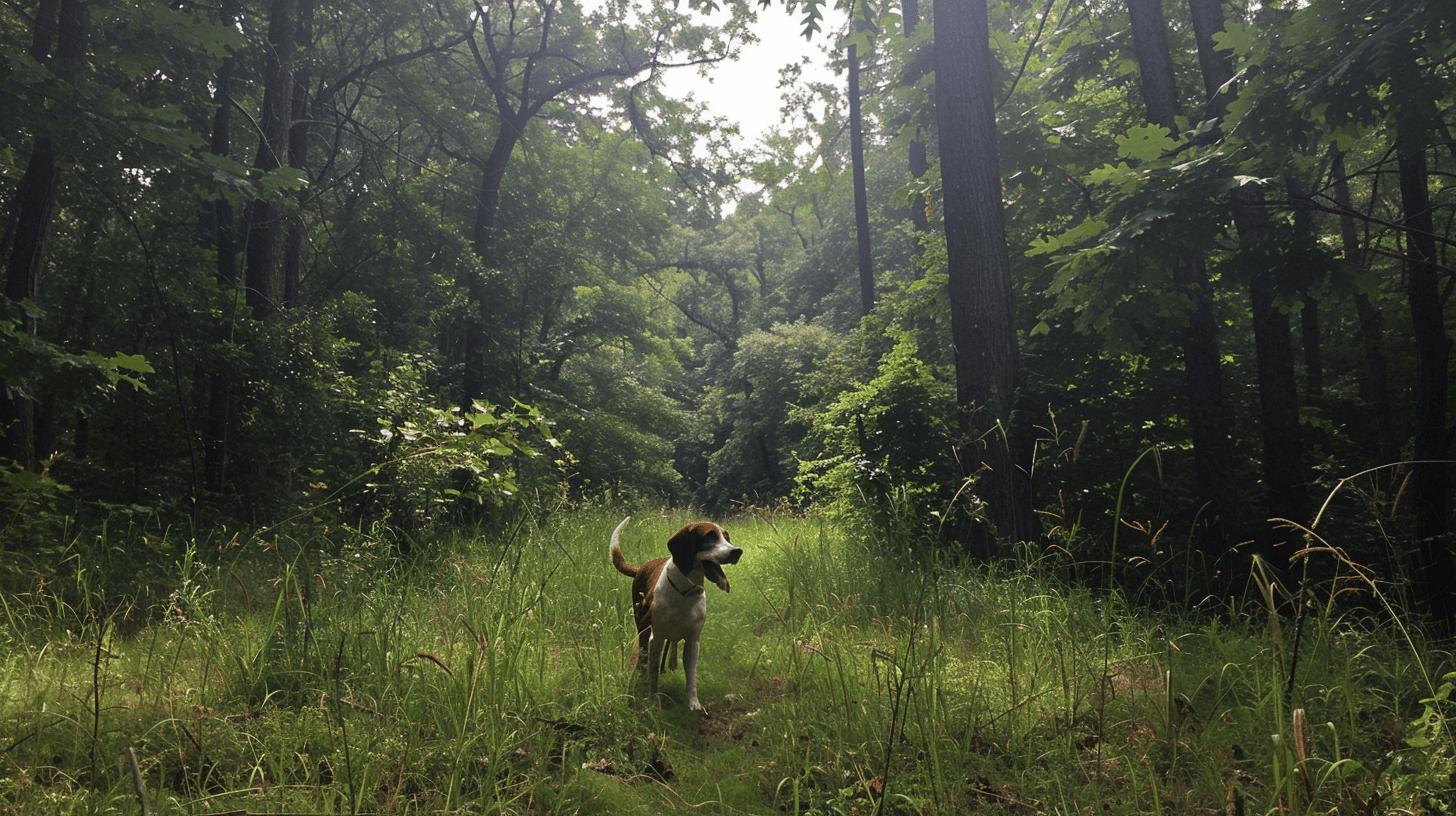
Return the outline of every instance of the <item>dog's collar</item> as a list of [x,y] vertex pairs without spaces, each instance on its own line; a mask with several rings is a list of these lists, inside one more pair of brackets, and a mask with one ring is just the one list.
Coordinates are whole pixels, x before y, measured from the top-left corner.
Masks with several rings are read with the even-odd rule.
[[684,597],[690,596],[696,592],[700,593],[705,591],[703,586],[699,585],[691,584],[687,590],[680,589],[672,579],[669,572],[664,571],[664,575],[670,585]]

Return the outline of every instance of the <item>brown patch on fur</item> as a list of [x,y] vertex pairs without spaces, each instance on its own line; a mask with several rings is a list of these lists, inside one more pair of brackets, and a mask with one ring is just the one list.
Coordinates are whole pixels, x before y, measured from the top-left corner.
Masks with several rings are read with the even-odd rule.
[[647,652],[651,637],[651,614],[653,590],[658,582],[660,574],[670,559],[663,557],[646,562],[638,567],[632,585],[632,604],[638,635],[638,648],[633,661],[639,661],[642,655]]
[[[692,572],[697,564],[691,560],[701,542],[719,532],[721,528],[713,522],[700,521],[684,525],[669,540],[668,547],[673,556],[654,559],[635,566],[627,562],[619,549],[612,550],[611,554],[614,567],[623,574],[633,577],[632,590],[632,605],[638,636],[638,646],[633,662],[640,662],[641,656],[647,652],[651,638],[651,618],[652,594],[667,563],[675,557],[682,561],[684,557],[690,561],[687,573]],[[662,658],[666,659],[668,649],[664,649]],[[674,651],[678,648],[675,643],[671,647]]]

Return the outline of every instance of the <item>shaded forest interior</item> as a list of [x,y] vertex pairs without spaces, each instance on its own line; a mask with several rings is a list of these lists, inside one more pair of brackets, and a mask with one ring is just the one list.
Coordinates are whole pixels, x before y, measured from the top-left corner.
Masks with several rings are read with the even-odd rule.
[[[1443,656],[1456,620],[1449,300],[1456,283],[1456,3],[1371,0],[864,0],[340,2],[309,0],[16,0],[0,5],[0,247],[6,295],[0,301],[0,589],[36,615],[49,584],[73,613],[131,628],[176,611],[177,566],[199,546],[305,540],[306,562],[341,555],[340,530],[388,542],[383,559],[445,558],[463,530],[497,541],[589,507],[692,507],[717,517],[787,514],[913,565],[969,570],[1057,562],[1056,588],[1124,593],[1139,604],[1236,618],[1252,606],[1285,623],[1297,656],[1306,615],[1349,608],[1429,627]],[[782,69],[782,123],[752,144],[701,100],[673,96],[667,78],[736,60],[758,14],[791,12],[833,70]],[[1446,663],[1417,661],[1426,686],[1391,728],[1440,721],[1421,779],[1438,779],[1452,759]],[[302,664],[328,667],[311,634],[297,643]],[[1007,744],[1031,744],[1012,715]],[[915,635],[893,669],[908,677]],[[1030,693],[1012,674],[1009,706]]]
[[835,7],[839,30],[821,31],[824,7],[803,8],[805,35],[818,38],[843,81],[809,81],[797,64],[783,70],[783,124],[751,146],[701,103],[667,96],[663,77],[733,59],[757,7],[576,5],[553,2],[362,9],[299,0],[206,7],[54,1],[6,9],[4,421],[9,536],[23,552],[53,515],[95,518],[107,507],[261,524],[314,509],[420,529],[441,522],[507,517],[522,494],[588,496],[606,491],[710,509],[812,503],[873,520],[892,514],[982,558],[1017,540],[1107,539],[1124,472],[1142,452],[1158,450],[1156,477],[1131,481],[1134,515],[1170,525],[1154,555],[1200,559],[1201,590],[1238,585],[1255,555],[1282,572],[1303,536],[1269,518],[1308,525],[1338,479],[1375,467],[1331,503],[1341,522],[1389,531],[1406,545],[1342,544],[1413,579],[1414,596],[1442,618],[1455,612],[1448,465],[1450,447],[1447,303],[1452,286],[1451,11],[1443,4],[1275,4],[1062,2]]

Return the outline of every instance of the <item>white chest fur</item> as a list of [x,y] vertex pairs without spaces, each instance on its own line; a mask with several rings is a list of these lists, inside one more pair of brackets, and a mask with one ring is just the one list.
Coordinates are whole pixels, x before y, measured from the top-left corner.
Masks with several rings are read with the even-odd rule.
[[696,639],[702,630],[706,614],[706,594],[701,584],[695,584],[673,564],[670,560],[661,572],[653,592],[652,605],[652,623],[653,635],[667,640],[679,640]]

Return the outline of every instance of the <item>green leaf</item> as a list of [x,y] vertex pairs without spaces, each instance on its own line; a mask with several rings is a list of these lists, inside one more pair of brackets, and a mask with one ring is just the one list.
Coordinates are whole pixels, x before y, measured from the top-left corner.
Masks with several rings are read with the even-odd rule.
[[1139,162],[1145,162],[1157,159],[1174,150],[1179,142],[1172,137],[1168,129],[1160,125],[1149,124],[1131,128],[1125,135],[1116,137],[1119,156]]
[[123,354],[117,353],[107,360],[114,368],[129,371],[140,374],[153,374],[155,370],[142,354]]
[[1245,57],[1252,53],[1258,33],[1254,27],[1244,22],[1231,20],[1226,22],[1224,30],[1213,35],[1213,39],[1217,50],[1229,51],[1239,57]]
[[1120,163],[1116,165],[1105,164],[1090,171],[1086,177],[1089,184],[1096,185],[1111,183],[1124,184],[1136,175],[1126,163]]
[[1108,224],[1099,218],[1089,217],[1070,228],[1060,233],[1034,239],[1026,253],[1030,257],[1053,254],[1062,250],[1080,245],[1097,237],[1108,228]]
[[285,192],[289,192],[301,189],[307,186],[307,179],[304,171],[300,168],[283,166],[267,172],[258,180],[265,196],[273,197]]

